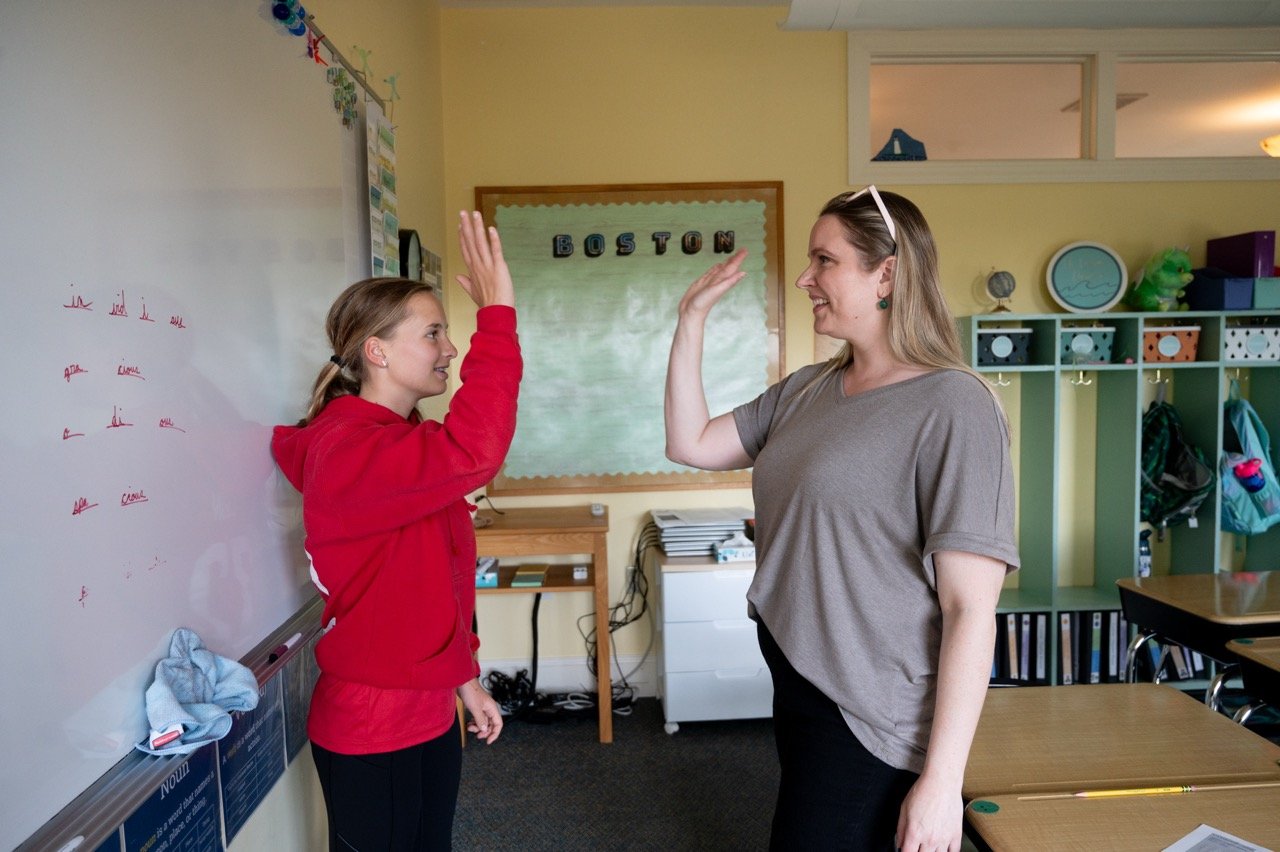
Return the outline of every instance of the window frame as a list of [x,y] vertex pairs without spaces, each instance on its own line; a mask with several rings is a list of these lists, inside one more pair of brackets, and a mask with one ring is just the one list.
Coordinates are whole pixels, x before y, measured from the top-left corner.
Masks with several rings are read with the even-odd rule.
[[[1116,67],[1123,61],[1280,61],[1280,28],[1195,30],[1012,30],[850,31],[847,36],[849,184],[855,187],[872,183],[895,185],[1068,182],[1280,180],[1280,157],[1115,158],[1116,109]],[[871,111],[871,65],[968,63],[1080,62],[1082,67],[1080,159],[873,161],[872,143],[867,134]]]

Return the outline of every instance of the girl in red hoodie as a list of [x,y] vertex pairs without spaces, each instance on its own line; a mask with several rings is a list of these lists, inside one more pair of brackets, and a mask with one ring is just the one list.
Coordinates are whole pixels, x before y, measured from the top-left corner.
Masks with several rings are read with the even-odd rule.
[[499,707],[479,684],[473,621],[476,544],[465,495],[488,483],[499,470],[513,436],[522,363],[516,333],[513,287],[496,229],[485,228],[479,213],[461,214],[460,247],[469,273],[456,279],[477,306],[476,331],[460,373],[461,383],[442,422],[424,421],[415,409],[419,400],[444,393],[455,349],[449,338],[442,304],[430,285],[397,277],[368,279],[352,285],[335,300],[325,326],[334,353],[317,378],[308,412],[297,426],[276,426],[271,451],[287,479],[302,492],[306,548],[314,581],[324,599],[324,633],[315,650],[321,673],[312,698],[308,731],[326,803],[332,849],[385,850],[449,849],[460,774],[461,746],[454,696],[460,697],[471,718],[466,728],[491,744],[503,727]]

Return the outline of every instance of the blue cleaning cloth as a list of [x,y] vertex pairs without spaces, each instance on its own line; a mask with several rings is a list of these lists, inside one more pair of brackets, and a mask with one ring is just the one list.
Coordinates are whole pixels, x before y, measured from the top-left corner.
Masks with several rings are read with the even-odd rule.
[[258,683],[252,672],[240,663],[218,655],[205,648],[197,634],[187,628],[178,628],[171,638],[170,655],[157,663],[154,680],[145,693],[146,712],[152,732],[160,732],[178,725],[182,735],[160,748],[151,748],[149,739],[135,745],[138,750],[155,755],[185,754],[226,735],[232,723],[229,711],[247,711],[256,708],[259,697]]

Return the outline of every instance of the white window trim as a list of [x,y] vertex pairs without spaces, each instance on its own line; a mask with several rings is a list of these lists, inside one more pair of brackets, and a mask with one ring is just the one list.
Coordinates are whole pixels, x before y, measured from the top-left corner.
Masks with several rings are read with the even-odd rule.
[[[1098,109],[1099,104],[1115,104],[1117,62],[1141,60],[1280,60],[1280,28],[1194,30],[1007,30],[853,31],[848,34],[848,128],[849,184],[855,187],[873,183],[905,185],[1003,183],[1238,180],[1280,180],[1280,158],[1256,157],[1116,159],[1115,154],[1115,109]],[[928,63],[1031,61],[1082,61],[1085,89],[1082,100],[1082,159],[905,161],[893,162],[873,161],[869,137],[871,68],[873,62]]]

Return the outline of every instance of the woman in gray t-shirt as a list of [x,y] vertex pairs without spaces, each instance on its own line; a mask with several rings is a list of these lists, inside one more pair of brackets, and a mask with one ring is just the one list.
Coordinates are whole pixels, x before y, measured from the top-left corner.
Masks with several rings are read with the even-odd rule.
[[1013,490],[1005,419],[993,392],[963,361],[954,324],[939,287],[934,240],[919,209],[904,197],[870,187],[829,201],[811,230],[807,266],[796,282],[812,301],[815,331],[846,341],[841,352],[825,364],[803,368],[732,412],[710,418],[700,377],[705,320],[715,303],[744,277],[742,251],[697,279],[681,300],[666,388],[667,455],[674,461],[713,471],[753,466],[758,571],[747,598],[774,681],[774,725],[782,773],[770,848],[959,849],[962,826],[961,782],[986,689],[995,640],[995,609],[1004,576],[1019,565],[1013,538]]

